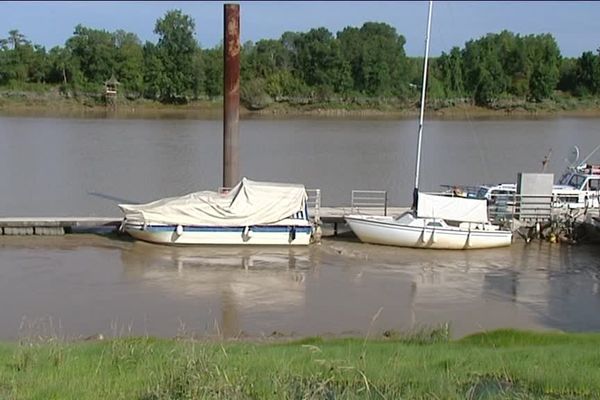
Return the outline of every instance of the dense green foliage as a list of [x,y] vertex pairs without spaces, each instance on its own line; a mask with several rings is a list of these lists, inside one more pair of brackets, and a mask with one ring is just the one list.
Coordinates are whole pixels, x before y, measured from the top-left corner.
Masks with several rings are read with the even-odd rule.
[[0,399],[154,399],[462,399],[591,399],[600,397],[600,336],[595,334],[534,333],[504,330],[479,334],[456,341],[449,341],[447,336],[434,334],[391,338],[383,340],[345,339],[326,340],[311,338],[294,342],[262,344],[243,342],[164,340],[148,338],[122,338],[113,340],[67,343],[54,339],[46,341],[23,341],[18,344],[0,344]]
[[[180,103],[195,99],[211,99],[222,95],[223,67],[222,46],[203,50],[195,37],[195,20],[178,10],[172,10],[156,21],[154,32],[159,36],[158,43],[142,43],[136,35],[122,30],[111,32],[77,25],[63,47],[57,46],[49,50],[28,41],[25,35],[16,30],[9,31],[7,37],[0,40],[0,86],[17,87],[33,82],[59,86],[64,95],[100,94],[105,81],[114,75],[121,83],[122,92],[129,98],[142,97],[167,103]],[[404,50],[405,38],[392,27],[384,23],[367,22],[361,27],[346,27],[335,35],[323,27],[304,32],[286,32],[278,39],[269,39],[245,43],[242,48],[242,100],[249,108],[260,108],[274,102],[287,102],[298,104],[330,102],[361,105],[389,101],[411,104],[418,100],[422,59],[407,57]],[[455,101],[492,107],[503,101],[538,102],[555,97],[558,93],[579,97],[600,95],[600,54],[589,51],[576,58],[563,58],[555,40],[550,34],[520,36],[507,31],[468,41],[462,49],[457,47],[432,60],[429,87],[430,99]]]

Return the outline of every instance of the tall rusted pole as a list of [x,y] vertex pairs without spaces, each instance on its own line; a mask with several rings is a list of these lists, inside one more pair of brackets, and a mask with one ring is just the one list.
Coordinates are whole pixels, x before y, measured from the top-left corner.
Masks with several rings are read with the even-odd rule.
[[239,111],[240,89],[240,11],[239,4],[224,4],[224,79],[223,152],[223,186],[229,188],[235,185],[240,180],[239,161]]

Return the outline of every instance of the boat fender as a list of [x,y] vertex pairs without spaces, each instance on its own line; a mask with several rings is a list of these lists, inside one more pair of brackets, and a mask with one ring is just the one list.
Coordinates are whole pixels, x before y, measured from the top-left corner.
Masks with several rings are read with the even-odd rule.
[[467,237],[466,243],[466,247],[469,248],[471,247],[471,225],[469,222],[469,227]]
[[243,231],[242,234],[242,238],[246,241],[252,237],[252,232],[250,226],[246,226]]
[[181,225],[177,225],[176,230],[177,235],[180,236],[183,234],[183,227]]
[[295,227],[291,227],[290,231],[289,232],[289,241],[292,242],[296,237],[296,231]]
[[432,243],[436,243],[437,241],[436,231],[435,228],[432,230],[431,239]]
[[142,226],[142,230],[145,231],[147,228],[147,222],[146,224],[145,220]]

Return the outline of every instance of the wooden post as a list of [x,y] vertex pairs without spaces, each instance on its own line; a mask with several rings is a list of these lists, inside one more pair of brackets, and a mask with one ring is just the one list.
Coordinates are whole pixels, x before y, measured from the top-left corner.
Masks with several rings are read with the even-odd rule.
[[240,13],[239,4],[224,4],[224,88],[223,155],[223,187],[230,188],[235,185],[240,179],[239,162],[239,111],[240,89]]

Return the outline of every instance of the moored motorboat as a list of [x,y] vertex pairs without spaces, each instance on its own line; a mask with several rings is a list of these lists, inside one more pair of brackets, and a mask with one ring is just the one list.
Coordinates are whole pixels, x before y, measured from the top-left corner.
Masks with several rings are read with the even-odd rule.
[[225,193],[209,191],[194,192],[183,196],[167,198],[141,205],[123,204],[118,205],[125,214],[121,229],[137,239],[160,244],[190,245],[209,244],[250,245],[309,245],[314,229],[308,215],[306,190],[303,185],[251,181],[243,177],[240,183]]
[[[567,159],[571,163],[552,187],[552,195],[551,206],[555,209],[595,209],[600,208],[600,163],[588,163],[588,161],[600,148],[599,144],[581,161],[579,161],[579,150],[578,146],[573,146]],[[447,189],[447,195],[456,192],[464,193],[464,197],[486,199],[491,205],[499,199],[514,204],[518,186],[514,183],[501,183],[503,184],[491,185],[469,186],[441,185]]]

